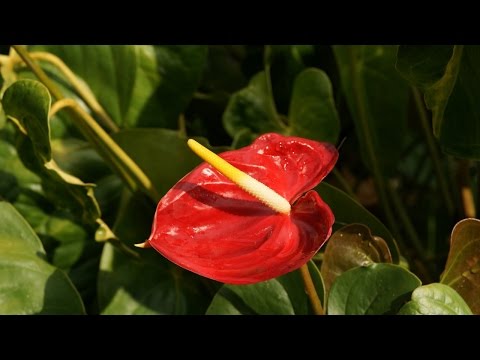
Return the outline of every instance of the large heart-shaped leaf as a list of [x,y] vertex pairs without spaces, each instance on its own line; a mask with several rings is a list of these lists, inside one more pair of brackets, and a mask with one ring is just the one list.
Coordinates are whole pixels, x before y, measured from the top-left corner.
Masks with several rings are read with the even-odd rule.
[[444,273],[442,274],[441,283],[448,285],[458,292],[468,304],[473,313],[480,314],[480,297],[478,296],[480,288],[480,220],[471,218],[462,220],[456,224],[451,234],[450,249]]
[[275,110],[272,100],[268,90],[268,80],[264,72],[261,72],[252,77],[248,86],[232,95],[223,115],[223,122],[226,130],[233,138],[240,130],[249,129],[256,134],[260,134],[270,132],[277,132],[282,133],[285,127]]
[[[310,306],[309,300],[306,294],[301,276],[299,271],[294,271],[278,278],[250,285],[223,285],[217,293],[211,303],[207,311],[207,315],[213,315],[217,314],[226,315],[291,315],[298,314],[303,315],[312,313]],[[308,267],[318,295],[322,303],[324,303],[324,293],[323,282],[319,271],[314,263],[310,260]]]
[[406,304],[400,309],[399,314],[404,315],[471,315],[472,313],[469,307],[458,293],[449,286],[438,283],[435,283],[419,287],[412,292],[412,300]]
[[372,236],[369,228],[360,224],[352,224],[341,228],[332,235],[328,241],[324,254],[321,269],[322,276],[325,282],[327,294],[331,286],[337,277],[349,269],[359,266],[366,266],[373,263],[391,263],[392,259],[390,251],[385,241],[381,238],[377,236]]
[[289,131],[292,135],[309,138],[332,143],[337,143],[340,130],[340,124],[333,97],[332,87],[328,76],[321,70],[313,68],[309,68],[300,73],[295,80],[289,110]]
[[82,45],[70,46],[49,45],[29,47],[31,52],[41,50],[50,52],[58,56],[80,77],[85,81],[114,121],[122,128],[136,127],[136,126],[174,128],[178,127],[178,115],[184,111],[199,83],[206,62],[207,52],[207,46],[193,45],[176,46],[172,45],[159,46],[135,45]]
[[414,289],[421,285],[421,281],[412,273],[400,266],[391,264],[382,264],[372,264],[365,267],[357,267],[345,272],[336,279],[331,288],[328,300],[328,314],[335,315],[360,315],[369,314],[373,315],[388,314],[395,314],[404,303],[410,299],[410,295]]
[[476,97],[480,90],[480,74],[478,70],[480,63],[480,46],[441,46],[400,46],[398,52],[397,69],[409,80],[424,91],[426,104],[432,111],[433,130],[445,152],[456,156],[480,159],[480,121],[479,117],[480,107]]
[[272,86],[271,86],[276,108],[277,108],[280,113],[287,114],[290,101],[294,85],[295,79],[300,72],[305,69],[305,66],[300,51],[303,47],[295,45],[266,45],[264,53],[264,65],[267,72],[269,72]]
[[343,226],[353,223],[358,223],[363,224],[369,227],[373,234],[382,238],[387,242],[391,255],[393,263],[399,264],[399,251],[396,243],[390,231],[372,214],[359,203],[344,192],[339,189],[324,182],[323,182],[314,189],[319,193],[321,197],[330,207],[335,215],[335,221],[334,230],[337,230]]
[[247,87],[232,95],[223,116],[223,120],[226,130],[233,138],[237,138],[238,133],[244,133],[247,129],[255,136],[269,132],[274,132],[313,139],[319,141],[336,142],[340,128],[337,111],[334,104],[330,80],[324,72],[315,68],[310,68],[299,73],[294,82],[288,115],[288,119],[283,119],[277,112],[269,88],[268,77],[262,72],[254,76]]
[[64,272],[54,267],[45,261],[46,254],[40,241],[30,226],[11,204],[0,200],[0,216],[2,220],[0,224],[0,313],[5,314],[81,314],[85,313],[82,301],[76,289]]

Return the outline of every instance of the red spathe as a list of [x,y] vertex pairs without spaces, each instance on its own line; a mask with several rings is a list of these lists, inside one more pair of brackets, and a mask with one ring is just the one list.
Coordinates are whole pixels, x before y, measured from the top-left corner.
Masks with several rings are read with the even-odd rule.
[[290,202],[292,209],[289,215],[277,213],[240,188],[206,163],[202,163],[178,182],[159,202],[154,219],[149,244],[169,260],[180,266],[205,277],[229,284],[250,284],[274,278],[299,268],[311,259],[331,234],[334,216],[330,209],[312,189],[333,169],[339,153],[331,144],[270,133],[261,136],[251,145],[237,150],[225,152],[218,155],[233,165],[276,191]]

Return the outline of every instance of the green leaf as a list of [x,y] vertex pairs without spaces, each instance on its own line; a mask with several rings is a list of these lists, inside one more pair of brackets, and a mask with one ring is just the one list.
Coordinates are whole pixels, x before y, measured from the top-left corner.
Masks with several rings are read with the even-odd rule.
[[240,133],[244,136],[248,131],[255,136],[269,132],[275,132],[284,134],[309,138],[319,141],[336,142],[340,128],[339,122],[333,99],[331,84],[326,74],[320,69],[310,68],[303,71],[296,77],[290,102],[289,119],[282,122],[280,115],[275,110],[268,88],[268,80],[264,71],[254,76],[247,87],[232,95],[223,116],[224,125],[227,132],[234,138],[236,144]]
[[47,89],[39,82],[27,80],[23,80],[13,83],[5,92],[2,101],[3,106],[7,115],[12,119],[21,132],[29,135],[32,145],[38,158],[47,164],[51,159],[49,115],[51,99]]
[[446,153],[460,157],[480,159],[480,123],[479,119],[480,105],[475,99],[480,90],[480,76],[478,69],[480,62],[480,46],[401,46],[398,52],[397,69],[414,84],[424,90],[426,106],[432,110],[432,117],[434,133],[439,140],[441,147]]
[[[267,315],[271,314],[282,315],[291,315],[298,314],[303,315],[312,313],[309,300],[306,294],[300,271],[296,270],[278,278],[250,285],[223,285],[217,293],[211,303],[207,311],[207,315],[221,314],[244,315]],[[324,303],[324,292],[323,283],[319,270],[311,260],[308,264],[310,273],[319,297],[322,303]]]
[[[112,136],[113,138],[140,167],[154,184],[160,194],[165,194],[176,183],[196,166],[201,163],[201,159],[191,151],[187,145],[187,138],[177,131],[165,129],[130,129],[120,131]],[[205,139],[197,138],[197,140],[206,146],[212,148]],[[215,150],[226,150],[226,148],[219,148]],[[139,146],[139,141],[141,141],[142,146]]]
[[247,87],[233,94],[230,99],[223,115],[223,121],[226,131],[230,136],[235,137],[236,133],[245,129],[249,129],[256,134],[260,134],[268,132],[283,132],[284,127],[271,104],[272,98],[269,96],[267,78],[263,71],[254,76]]
[[448,285],[458,292],[467,303],[474,314],[480,314],[480,297],[478,296],[480,287],[480,220],[470,218],[462,220],[456,224],[452,231],[450,243],[450,250],[444,272],[441,277],[441,283]]
[[14,146],[3,140],[0,140],[0,196],[9,201],[14,202],[22,192],[33,192],[38,193],[40,190],[40,178],[32,172],[25,168],[19,158],[16,150]]
[[279,112],[285,114],[288,112],[288,108],[292,94],[293,89],[296,76],[305,68],[301,54],[301,47],[294,45],[269,45],[265,47],[265,57],[264,55],[265,70],[269,72],[272,85],[272,89],[275,105]]
[[0,185],[0,196],[10,201],[19,213],[24,217],[40,238],[47,253],[47,259],[53,265],[68,272],[69,277],[81,295],[85,306],[89,309],[96,300],[96,279],[101,248],[100,244],[93,241],[93,229],[87,229],[77,224],[67,212],[60,210],[55,210],[53,205],[43,195],[40,178],[25,168],[19,158],[15,148],[7,142],[0,140]]
[[[365,163],[371,170],[374,168],[371,156],[375,157],[384,175],[389,176],[393,174],[397,167],[405,145],[407,128],[409,89],[408,84],[398,73],[395,68],[396,46],[379,46],[370,45],[366,46],[333,46],[341,79],[342,87],[351,114],[355,124],[355,129]],[[373,147],[374,154],[368,151],[368,147]]]
[[336,279],[331,288],[328,300],[328,314],[333,315],[361,315],[368,314],[372,315],[389,314],[395,314],[398,310],[410,297],[411,292],[416,288],[421,285],[421,281],[412,273],[405,269],[397,265],[383,264],[372,264],[365,267],[357,267],[345,272]]
[[388,245],[391,255],[393,263],[398,264],[399,260],[399,251],[396,243],[393,237],[387,228],[372,214],[360,204],[345,193],[337,188],[322,181],[315,189],[332,210],[335,215],[335,221],[334,230],[337,230],[341,227],[353,223],[358,223],[363,224],[369,227],[373,234],[382,238]]
[[87,182],[95,182],[112,172],[106,163],[90,144],[86,141],[71,137],[68,137],[63,139],[55,139],[51,141],[52,155],[55,160],[61,169],[74,176],[78,177]]
[[444,77],[447,66],[453,54],[454,45],[402,45],[398,47],[396,69],[406,78],[416,86],[424,87],[431,86]]
[[199,83],[206,62],[207,52],[207,46],[193,45],[178,46],[172,45],[159,46],[133,45],[85,45],[67,46],[49,45],[29,47],[29,51],[48,51],[58,56],[81,78],[88,84],[100,103],[119,126],[123,128],[137,127],[154,127],[177,128],[179,114],[184,111]]
[[470,309],[461,296],[449,286],[438,283],[435,283],[419,287],[412,292],[412,300],[403,306],[400,310],[398,314],[403,315],[471,315],[472,313]]
[[340,124],[333,97],[332,87],[328,76],[321,70],[313,68],[309,68],[300,73],[295,80],[289,111],[289,132],[293,135],[333,143],[337,142],[340,130]]
[[[109,244],[105,244],[101,260],[98,282],[100,310],[102,314],[203,314],[207,308],[210,298],[206,292],[200,277],[178,267],[164,258],[151,248],[138,250],[140,257],[137,259],[124,254]],[[129,194],[125,199],[114,227],[115,231],[123,242],[131,245],[142,242],[149,236],[155,207],[147,202],[142,196],[132,198]]]
[[62,208],[67,208],[84,223],[92,225],[97,224],[103,232],[112,237],[113,235],[107,225],[100,219],[101,213],[93,192],[93,185],[84,183],[78,178],[67,173],[60,168],[52,157],[49,122],[48,116],[50,108],[50,96],[47,90],[41,83],[31,80],[20,80],[11,85],[5,92],[2,103],[6,113],[15,124],[17,128],[17,151],[24,165],[29,169],[41,177],[43,189],[49,199]]
[[49,264],[45,260],[45,252],[40,241],[30,226],[11,204],[0,200],[0,216],[2,220],[0,224],[0,313],[5,314],[84,314],[85,312],[81,299],[77,291],[65,273]]
[[245,52],[245,46],[237,45],[212,45],[208,47],[208,54],[207,65],[204,72],[201,87],[208,92],[216,92],[223,91],[229,93],[238,90],[246,85],[247,81],[242,71],[242,61],[246,55]]
[[325,250],[321,267],[322,276],[325,282],[327,294],[331,286],[337,277],[349,269],[359,266],[366,266],[375,263],[392,263],[392,258],[387,243],[380,237],[372,235],[368,227],[360,224],[352,224],[341,228],[334,233],[328,241]]

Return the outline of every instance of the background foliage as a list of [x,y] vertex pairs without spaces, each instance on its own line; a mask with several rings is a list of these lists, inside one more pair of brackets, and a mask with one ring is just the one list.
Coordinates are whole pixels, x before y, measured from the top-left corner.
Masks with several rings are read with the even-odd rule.
[[[480,123],[477,96],[480,92],[480,46],[329,46],[307,45],[241,46],[27,46],[30,56],[37,61],[53,85],[35,75],[10,46],[0,48],[0,314],[313,314],[299,270],[262,283],[245,286],[223,285],[181,269],[152,250],[139,250],[132,246],[148,238],[157,200],[201,161],[185,145],[191,136],[217,152],[245,146],[262,133],[273,132],[331,142],[339,147],[340,158],[333,172],[316,189],[335,213],[334,235],[308,265],[318,295],[327,314],[480,314],[480,229],[476,214],[479,196]],[[52,87],[76,102],[78,109],[63,107]],[[83,121],[77,111],[89,113],[93,122]],[[138,177],[133,167],[138,166],[146,177]],[[134,160],[131,167],[123,154]]]

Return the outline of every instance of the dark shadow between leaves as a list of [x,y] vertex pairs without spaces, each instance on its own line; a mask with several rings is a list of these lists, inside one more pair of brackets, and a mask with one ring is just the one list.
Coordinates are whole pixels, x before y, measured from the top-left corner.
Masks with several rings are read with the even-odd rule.
[[247,304],[245,302],[241,297],[232,290],[229,288],[225,286],[224,286],[219,290],[218,295],[221,296],[231,303],[241,314],[246,315],[258,315],[258,313]]
[[18,187],[18,182],[16,177],[9,173],[2,170],[0,170],[0,196],[1,196],[8,201],[13,202],[18,196],[20,191]]
[[82,306],[80,298],[74,290],[73,286],[67,280],[67,278],[63,272],[57,268],[49,277],[45,285],[43,305],[41,310],[34,315],[73,315],[77,314],[79,315],[83,313]]
[[394,315],[398,313],[402,306],[406,304],[407,302],[411,300],[411,295],[412,297],[413,290],[403,294],[399,295],[391,304],[390,310],[385,313],[385,315]]
[[226,197],[217,193],[211,191],[200,185],[188,182],[180,181],[175,185],[173,189],[183,191],[195,200],[209,206],[233,215],[242,216],[263,216],[265,217],[275,215],[277,213],[259,201],[251,201]]

